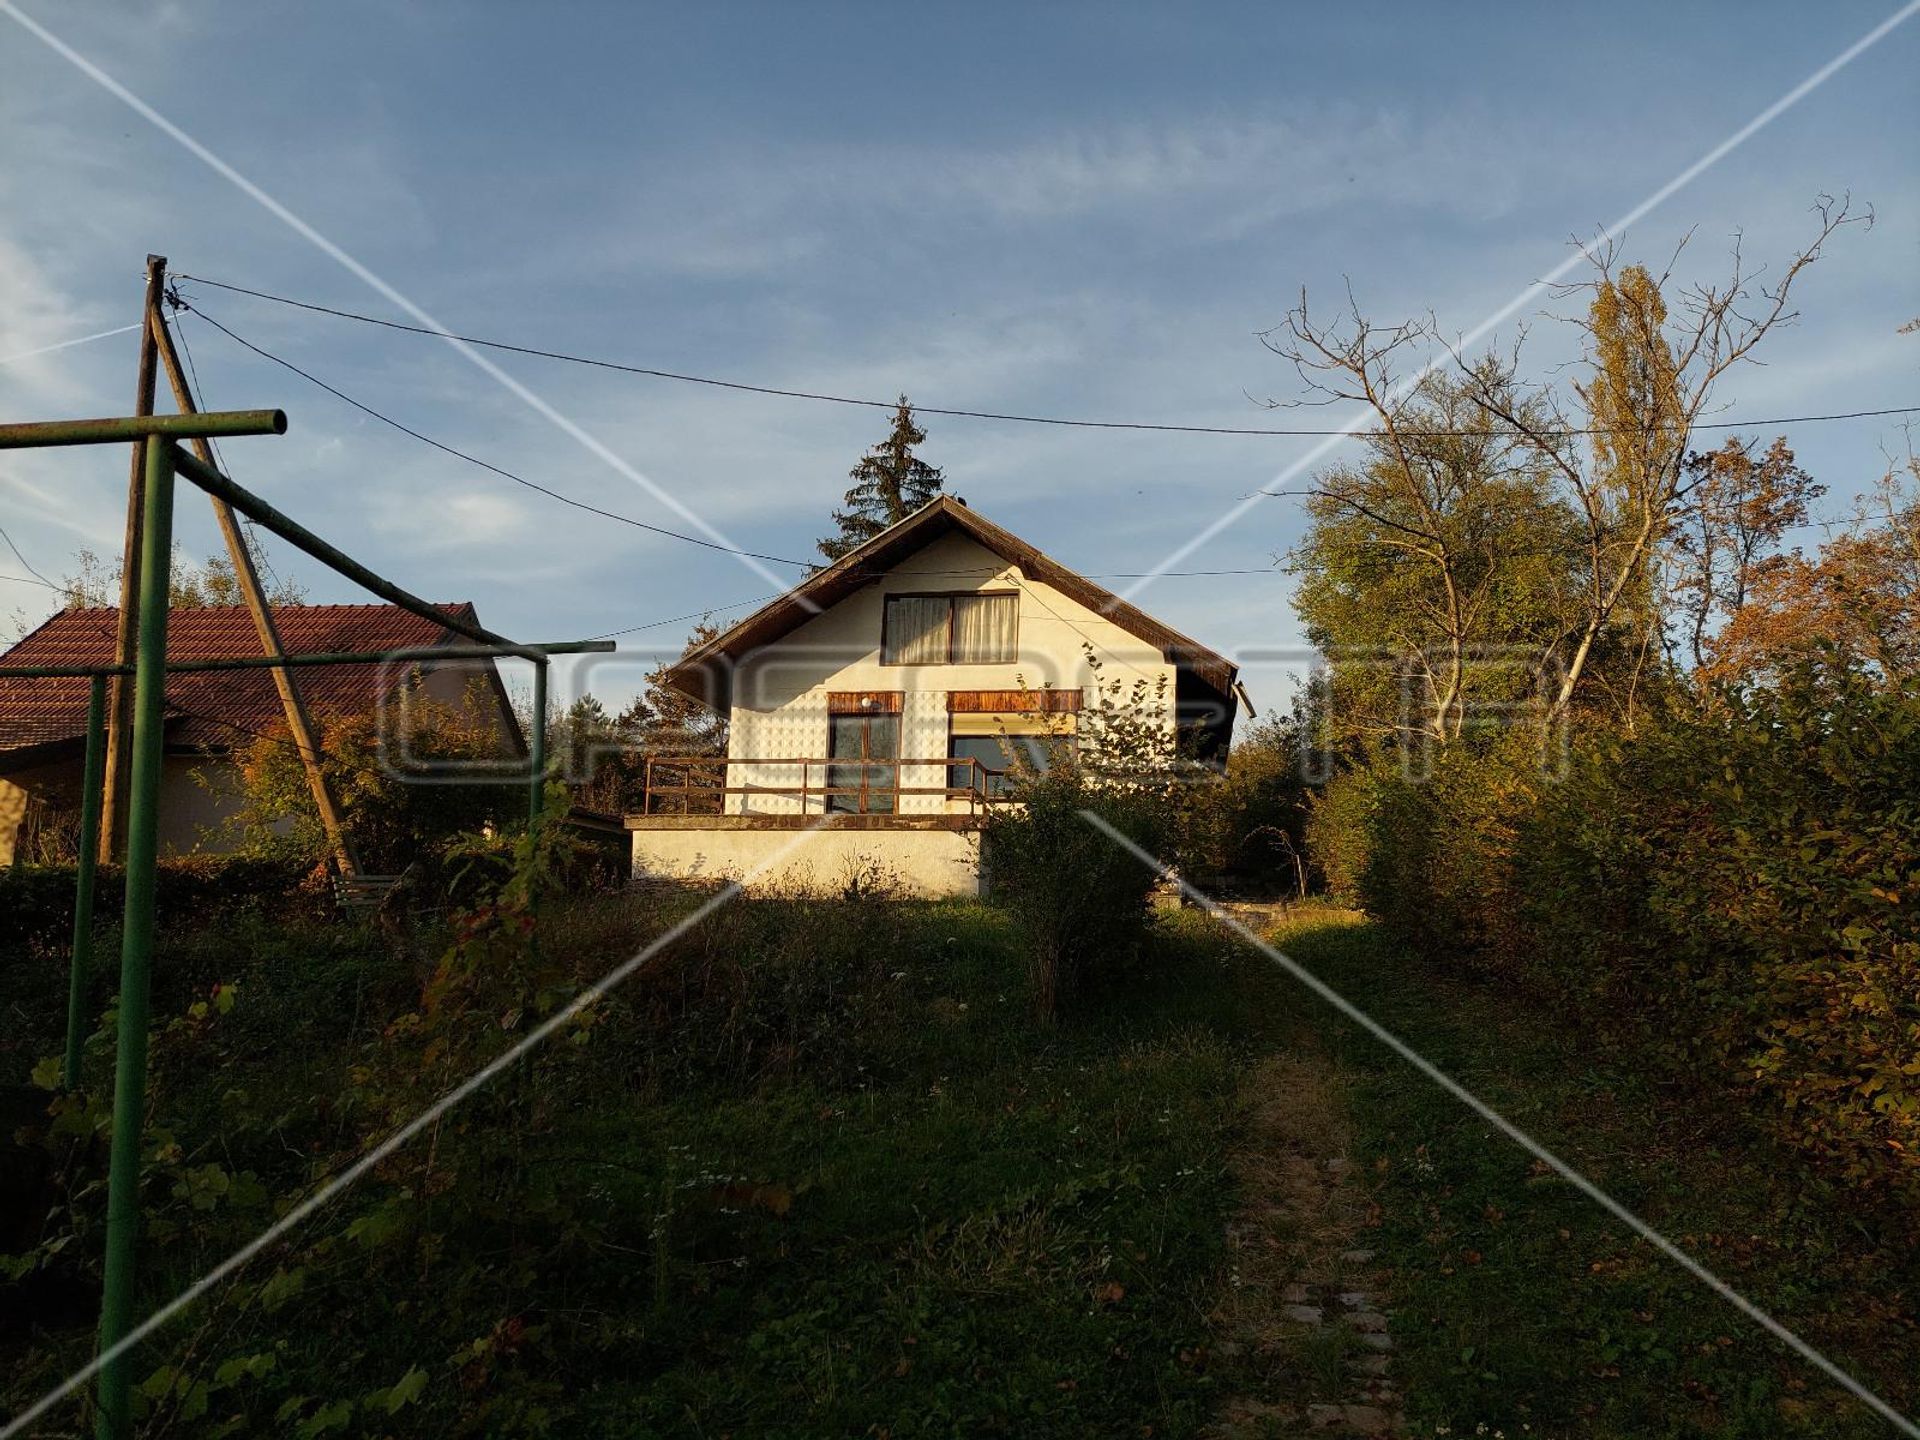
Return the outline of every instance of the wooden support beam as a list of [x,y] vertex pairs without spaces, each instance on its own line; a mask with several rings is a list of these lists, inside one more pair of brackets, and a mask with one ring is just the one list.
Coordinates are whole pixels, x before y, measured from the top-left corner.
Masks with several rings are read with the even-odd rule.
[[[134,686],[125,675],[116,674],[110,680],[100,835],[99,861],[111,864],[120,857],[125,838],[127,789],[130,776],[128,741],[131,730]],[[145,494],[145,458],[148,440],[133,443],[114,652],[114,665],[127,668],[135,662],[136,616]],[[143,306],[134,414],[144,416],[154,413],[157,355],[152,329],[145,317],[157,311],[165,285],[166,257],[149,254]]]
[[[320,751],[292,669],[277,666],[270,670],[290,733],[305,770],[307,782],[341,876],[356,877],[360,869],[321,762]],[[217,496],[209,496],[238,584],[260,640],[263,655],[277,659],[285,655],[274,617],[262,588],[253,554],[231,505]],[[181,414],[198,413],[170,331],[157,299],[148,313],[147,326]],[[209,441],[196,437],[189,442],[203,464],[216,465]]]

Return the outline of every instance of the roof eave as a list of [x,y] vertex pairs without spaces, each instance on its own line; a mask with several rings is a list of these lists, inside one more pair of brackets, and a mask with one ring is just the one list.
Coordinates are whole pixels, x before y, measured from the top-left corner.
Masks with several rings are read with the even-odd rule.
[[[952,498],[941,496],[749,615],[671,667],[663,677],[667,686],[712,709],[725,710],[730,703],[732,671],[741,651],[774,641],[880,575],[861,576],[858,571],[935,524],[953,525],[1007,561],[1158,648],[1170,665],[1187,670],[1224,695],[1229,695],[1238,670],[1228,659],[1147,615],[1131,603],[1082,576]],[[822,591],[833,593],[823,604],[816,600]]]

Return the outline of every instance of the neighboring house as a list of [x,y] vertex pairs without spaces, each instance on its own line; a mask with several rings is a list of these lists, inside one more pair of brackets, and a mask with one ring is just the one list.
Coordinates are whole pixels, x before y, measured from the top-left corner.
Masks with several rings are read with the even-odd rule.
[[[159,828],[162,854],[217,853],[235,843],[230,822],[240,807],[236,752],[263,735],[285,736],[284,712],[271,675],[264,669],[169,674]],[[36,829],[70,822],[79,805],[89,685],[87,678],[27,679],[0,677],[0,863],[10,863]],[[413,664],[377,663],[301,667],[294,673],[307,710],[322,727],[329,715],[366,713],[389,698],[416,673],[422,692],[453,704],[478,696],[500,731],[503,754],[526,754],[518,724],[492,662],[468,660]],[[395,606],[373,605],[277,605],[272,608],[285,654],[416,649],[463,642],[465,637]],[[112,663],[117,609],[71,608],[52,617],[0,658],[0,666],[63,666]],[[169,661],[258,656],[261,643],[249,612],[241,605],[175,609],[168,618]],[[452,617],[475,623],[474,607],[464,602],[443,607]]]
[[[683,658],[667,675],[669,685],[730,717],[726,760],[652,758],[642,813],[628,817],[636,878],[740,878],[763,887],[836,891],[851,880],[883,877],[921,895],[980,892],[979,833],[987,807],[1003,793],[1010,749],[1073,736],[1099,678],[1165,690],[1156,720],[1181,731],[1197,755],[1224,758],[1235,714],[1236,666],[977,515],[958,499],[942,496]],[[1097,678],[1088,662],[1089,647],[1103,669]]]

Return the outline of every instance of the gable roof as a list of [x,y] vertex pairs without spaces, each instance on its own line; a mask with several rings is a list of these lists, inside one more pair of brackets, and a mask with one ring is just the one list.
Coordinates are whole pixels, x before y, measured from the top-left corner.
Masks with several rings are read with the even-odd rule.
[[744,655],[776,640],[873,581],[912,554],[948,533],[962,533],[1032,578],[1040,580],[1156,648],[1169,663],[1223,697],[1231,697],[1237,666],[974,512],[962,501],[944,494],[819,571],[679,661],[664,677],[669,685],[697,701],[724,710],[730,702],[732,669]]
[[[230,748],[283,725],[285,716],[271,674],[265,669],[176,673],[167,677],[167,744],[200,748]],[[458,637],[444,627],[391,604],[277,605],[271,607],[285,654],[427,648]],[[85,677],[30,679],[0,677],[0,754],[84,738],[90,681]],[[0,657],[3,667],[112,664],[118,608],[79,607],[59,612]],[[244,605],[172,609],[168,619],[167,652],[170,662],[260,655],[260,639]],[[369,663],[305,667],[298,673],[300,694],[314,716],[370,710],[400,683],[406,667]],[[473,604],[461,601],[440,607],[454,618],[477,624]]]

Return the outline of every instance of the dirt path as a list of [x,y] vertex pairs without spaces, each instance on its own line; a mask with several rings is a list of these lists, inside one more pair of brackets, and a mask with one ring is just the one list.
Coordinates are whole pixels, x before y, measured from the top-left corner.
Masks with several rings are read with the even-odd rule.
[[1224,1405],[1215,1432],[1222,1440],[1312,1434],[1329,1436],[1390,1435],[1401,1430],[1400,1398],[1394,1382],[1394,1342],[1388,1333],[1384,1281],[1363,1241],[1375,1217],[1365,1178],[1354,1174],[1345,1109],[1349,1085],[1337,1065],[1303,1034],[1249,1073],[1243,1091],[1248,1136],[1234,1163],[1244,1202],[1228,1229],[1229,1284],[1216,1318],[1240,1385]]

